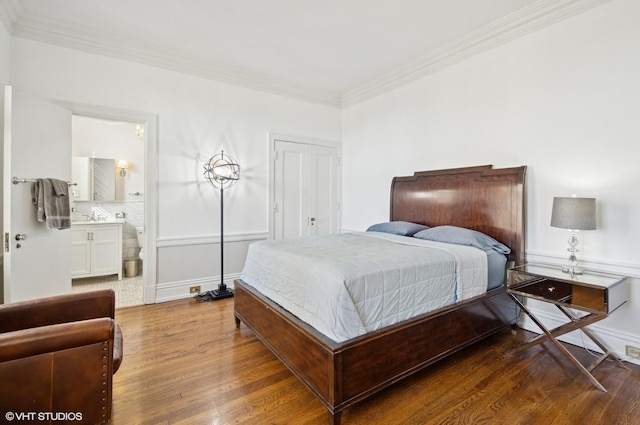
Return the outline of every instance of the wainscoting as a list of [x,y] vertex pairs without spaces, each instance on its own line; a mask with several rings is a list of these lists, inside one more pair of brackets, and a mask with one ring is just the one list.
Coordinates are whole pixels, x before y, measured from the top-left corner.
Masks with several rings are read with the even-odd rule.
[[[200,287],[200,291],[206,291],[216,289],[221,280],[220,271],[220,240],[219,236],[204,235],[195,237],[160,238],[157,242],[157,281],[155,287],[155,303],[171,301],[184,298],[191,298],[195,295],[189,291],[191,287]],[[224,281],[228,286],[233,287],[233,281],[241,275],[249,246],[253,242],[267,239],[268,233],[250,234],[225,234],[224,241],[224,270],[225,274]]]

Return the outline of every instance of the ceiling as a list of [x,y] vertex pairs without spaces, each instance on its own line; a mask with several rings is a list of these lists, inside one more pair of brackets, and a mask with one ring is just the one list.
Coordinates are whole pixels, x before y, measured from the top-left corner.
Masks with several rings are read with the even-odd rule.
[[11,35],[84,51],[147,64],[202,77],[337,107],[345,107],[424,76],[486,50],[596,6],[609,0],[269,0],[0,0],[0,18]]

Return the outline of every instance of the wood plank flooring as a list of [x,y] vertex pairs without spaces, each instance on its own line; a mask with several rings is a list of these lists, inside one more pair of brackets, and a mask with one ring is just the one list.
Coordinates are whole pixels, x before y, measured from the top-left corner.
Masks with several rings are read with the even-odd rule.
[[[118,309],[115,316],[124,333],[124,361],[114,380],[114,395],[112,421],[113,425],[152,424],[226,425],[232,424],[328,424],[326,409],[246,327],[236,330],[233,315],[233,299],[202,303],[187,299],[167,303]],[[627,363],[628,371],[607,360],[594,371],[594,375],[608,390],[607,394],[598,390],[549,342],[515,354],[507,352],[529,335],[522,330],[515,336],[506,330],[440,362],[370,398],[345,410],[342,419],[342,425],[483,424],[565,424],[640,425],[640,366]],[[585,364],[591,363],[593,357],[582,348],[569,348]]]

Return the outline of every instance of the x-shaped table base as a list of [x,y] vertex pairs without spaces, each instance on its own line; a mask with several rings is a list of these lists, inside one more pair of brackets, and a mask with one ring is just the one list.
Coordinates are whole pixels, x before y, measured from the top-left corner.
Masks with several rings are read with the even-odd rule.
[[[593,385],[602,391],[607,392],[605,388],[591,373],[594,369],[609,357],[616,361],[620,367],[627,369],[618,356],[616,355],[586,327],[586,326],[603,319],[607,315],[591,313],[582,317],[578,317],[566,308],[557,304],[553,304],[571,320],[569,322],[550,330],[520,301],[516,295],[509,294],[516,303],[534,322],[544,333],[515,349],[517,351],[523,350],[546,341],[547,338],[553,342],[578,369],[589,378]],[[604,353],[595,360],[589,367],[585,367],[579,360],[577,360],[561,342],[557,340],[557,337],[577,329],[579,329],[599,347]]]

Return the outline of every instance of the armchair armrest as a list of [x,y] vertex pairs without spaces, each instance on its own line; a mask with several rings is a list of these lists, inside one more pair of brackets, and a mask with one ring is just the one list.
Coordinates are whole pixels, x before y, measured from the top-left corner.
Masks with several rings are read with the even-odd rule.
[[12,360],[65,350],[81,346],[113,340],[116,324],[111,318],[100,318],[77,322],[63,323],[16,331],[0,333],[0,362],[10,361]]
[[0,333],[18,330],[98,318],[103,317],[114,319],[115,311],[115,294],[113,290],[103,290],[83,293],[68,294],[33,300],[0,305]]
[[21,412],[80,412],[82,423],[99,424],[108,423],[111,416],[113,376],[115,365],[114,357],[116,325],[113,319],[104,317],[0,333],[0,412],[12,411]]

